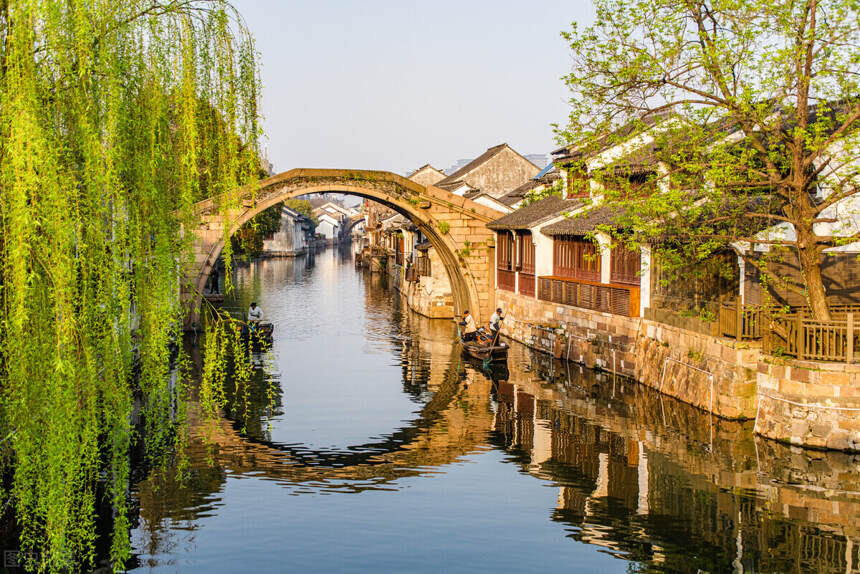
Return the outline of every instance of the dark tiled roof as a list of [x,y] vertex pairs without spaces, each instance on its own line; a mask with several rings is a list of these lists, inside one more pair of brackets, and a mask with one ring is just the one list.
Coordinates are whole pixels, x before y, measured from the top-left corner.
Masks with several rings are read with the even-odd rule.
[[557,173],[551,173],[539,178],[531,179],[512,191],[496,199],[502,203],[510,206],[515,204],[519,201],[529,192],[541,186],[549,186],[562,177]]
[[616,140],[625,138],[633,133],[643,125],[649,128],[671,117],[674,113],[670,108],[653,113],[646,113],[628,123],[621,126],[611,133],[599,136],[592,140],[581,141],[571,145],[559,148],[551,152],[554,162],[564,162],[569,160],[593,156],[608,148],[617,144]]
[[522,200],[524,196],[519,195],[514,192],[511,192],[496,199],[496,201],[505,205],[511,207]]
[[[509,205],[504,203],[498,198],[492,196],[486,193],[479,190],[474,191],[466,193],[464,197],[472,200],[477,201],[481,198],[485,198],[489,201],[500,205],[506,207],[510,207]],[[508,210],[502,209],[496,209],[499,211],[505,212]],[[494,206],[487,206],[493,209],[497,208]]]
[[545,227],[541,229],[541,233],[549,236],[566,235],[585,235],[594,231],[597,226],[611,224],[618,218],[620,213],[617,207],[608,205],[590,208],[569,216],[562,220]]
[[573,210],[582,205],[581,200],[566,200],[557,195],[553,195],[519,209],[507,215],[488,224],[488,228],[498,230],[526,229],[532,227],[559,215],[564,212]]
[[450,192],[464,185],[470,185],[465,182],[461,180],[453,180],[449,181],[446,179],[435,184],[435,186]]
[[422,242],[415,245],[415,249],[424,252],[428,251],[432,246],[430,242],[426,240]]

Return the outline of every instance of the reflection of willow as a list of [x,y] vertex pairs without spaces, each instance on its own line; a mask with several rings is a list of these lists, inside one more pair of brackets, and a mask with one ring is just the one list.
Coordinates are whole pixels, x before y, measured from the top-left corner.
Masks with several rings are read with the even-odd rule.
[[[759,572],[857,572],[860,568],[858,524],[860,513],[860,469],[855,458],[842,454],[797,452],[776,443],[754,439],[748,424],[719,421],[688,405],[664,397],[638,384],[601,376],[541,358],[531,364],[540,376],[515,371],[511,380],[496,383],[493,394],[498,401],[493,442],[510,450],[524,471],[559,484],[559,498],[553,519],[569,525],[570,537],[603,547],[609,552],[670,571],[749,571],[751,561]],[[570,368],[578,373],[568,381]]]

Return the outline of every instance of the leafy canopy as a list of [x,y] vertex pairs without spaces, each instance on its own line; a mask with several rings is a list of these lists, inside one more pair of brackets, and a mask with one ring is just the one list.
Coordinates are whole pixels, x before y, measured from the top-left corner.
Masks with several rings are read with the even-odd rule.
[[[595,0],[597,18],[593,26],[564,33],[573,53],[573,68],[566,81],[572,92],[570,120],[557,134],[570,145],[572,165],[599,186],[605,199],[623,206],[622,227],[635,228],[679,261],[704,260],[719,251],[734,247],[764,278],[804,297],[819,318],[829,316],[820,268],[824,250],[860,239],[853,199],[860,191],[857,162],[860,124],[860,17],[857,0],[633,0]],[[774,270],[777,257],[797,265],[800,280]],[[618,157],[593,161],[601,152],[618,145],[626,146]]]
[[31,567],[44,571],[90,570],[94,567],[95,508],[104,498],[111,507],[114,522],[111,555],[115,570],[130,556],[126,495],[129,479],[129,449],[140,430],[149,464],[157,464],[160,454],[183,440],[174,429],[183,416],[183,378],[169,375],[182,365],[171,359],[181,335],[178,266],[191,261],[190,238],[179,230],[195,224],[192,203],[206,196],[221,194],[257,178],[257,78],[253,42],[233,9],[224,0],[0,0],[0,337],[0,422],[4,471],[13,478],[2,503],[12,503],[22,532],[22,550],[34,551]]

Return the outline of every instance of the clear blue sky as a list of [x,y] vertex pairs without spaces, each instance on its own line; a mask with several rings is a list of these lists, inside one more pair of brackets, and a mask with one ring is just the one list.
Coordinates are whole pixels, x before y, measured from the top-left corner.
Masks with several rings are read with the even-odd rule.
[[505,141],[523,154],[549,152],[554,146],[551,123],[565,121],[567,92],[560,78],[570,70],[569,50],[559,33],[575,20],[585,25],[594,17],[590,0],[436,0],[420,2],[413,0],[234,0],[256,38],[262,66],[264,126],[269,157],[277,172],[296,167],[327,167],[384,169],[402,173],[429,162],[443,170],[460,158],[475,157],[489,147]]

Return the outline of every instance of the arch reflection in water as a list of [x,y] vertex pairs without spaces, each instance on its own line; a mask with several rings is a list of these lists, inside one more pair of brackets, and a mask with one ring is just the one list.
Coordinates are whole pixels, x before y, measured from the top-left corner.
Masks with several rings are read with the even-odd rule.
[[[262,532],[249,537],[260,560],[283,555],[283,545],[294,539],[317,569],[343,564],[337,554],[307,551],[314,525],[322,524],[332,540],[356,539],[368,560],[410,569],[417,555],[426,569],[462,568],[479,562],[499,570],[521,570],[532,565],[567,567],[581,559],[593,565],[602,552],[624,559],[600,564],[599,569],[680,572],[851,572],[859,569],[857,519],[860,510],[858,458],[834,453],[809,453],[753,438],[749,425],[720,421],[638,385],[557,362],[514,346],[507,368],[492,369],[461,359],[450,323],[427,320],[404,309],[383,279],[356,274],[347,260],[329,250],[309,270],[303,261],[264,261],[237,271],[238,303],[260,299],[282,342],[261,365],[245,408],[235,404],[215,426],[202,425],[191,406],[190,477],[184,487],[169,473],[142,481],[134,492],[140,508],[134,546],[149,566],[168,566],[182,559],[190,570],[213,539],[229,547],[216,533],[243,482],[261,480],[274,486],[264,491],[273,522],[286,530],[279,543],[266,543]],[[358,440],[318,440],[311,430],[291,427],[299,394],[320,385],[320,404],[353,418],[331,422],[335,430]],[[347,354],[337,385],[302,380],[311,343],[324,355],[307,363],[326,372],[323,362],[338,360],[331,353]],[[393,550],[392,536],[360,536],[355,526],[378,532],[389,522],[396,531],[413,529],[427,549]],[[392,422],[381,432],[370,432],[361,419],[363,409]],[[433,528],[436,505],[458,527],[449,535]],[[358,494],[374,497],[374,515],[354,517]],[[503,550],[498,558],[483,553],[488,526]],[[465,471],[480,474],[466,489],[457,479]],[[277,389],[277,400],[271,410],[264,388]],[[305,508],[300,527],[289,522],[299,508]],[[416,490],[433,497],[416,507]],[[316,498],[322,494],[336,494],[327,504]],[[501,488],[506,496],[493,498],[494,488]],[[327,391],[342,387],[344,396]],[[294,441],[292,431],[308,440]],[[360,349],[350,355],[347,343]]]

